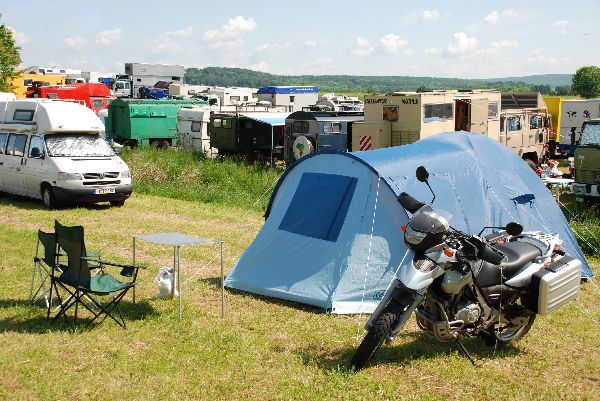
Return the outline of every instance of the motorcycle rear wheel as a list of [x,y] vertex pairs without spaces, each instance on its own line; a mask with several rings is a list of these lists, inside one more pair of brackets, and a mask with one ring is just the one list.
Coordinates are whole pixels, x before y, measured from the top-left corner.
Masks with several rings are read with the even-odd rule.
[[488,333],[485,332],[481,333],[481,336],[487,346],[502,346],[510,342],[516,341],[524,337],[530,330],[535,320],[536,314],[531,314],[526,324],[516,327],[505,324],[500,327],[497,323],[493,325],[488,329]]
[[381,345],[394,325],[398,318],[397,314],[389,312],[384,312],[377,318],[357,349],[350,362],[350,367],[359,370],[366,366],[370,359]]

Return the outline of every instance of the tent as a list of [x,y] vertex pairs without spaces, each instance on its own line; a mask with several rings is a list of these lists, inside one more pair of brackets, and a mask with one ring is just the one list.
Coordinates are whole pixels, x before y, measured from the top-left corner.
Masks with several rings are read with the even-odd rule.
[[459,132],[440,134],[409,145],[355,153],[319,152],[308,155],[299,160],[282,175],[273,193],[267,210],[265,224],[254,241],[236,263],[224,284],[229,288],[317,306],[338,314],[372,312],[399,268],[411,261],[411,253],[404,244],[400,226],[407,222],[408,214],[396,201],[397,194],[404,191],[423,201],[431,201],[432,196],[425,184],[418,182],[415,177],[415,169],[422,164],[430,173],[429,182],[435,193],[434,207],[451,214],[450,222],[453,227],[475,235],[485,226],[503,226],[512,221],[520,222],[526,230],[540,230],[558,233],[564,242],[563,247],[573,256],[584,262],[584,277],[593,275],[556,201],[532,169],[517,155],[503,145],[482,135]]

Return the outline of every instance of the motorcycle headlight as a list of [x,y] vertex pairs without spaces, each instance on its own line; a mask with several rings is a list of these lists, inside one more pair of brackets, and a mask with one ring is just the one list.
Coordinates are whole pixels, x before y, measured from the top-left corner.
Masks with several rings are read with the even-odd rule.
[[123,178],[131,178],[131,174],[130,170],[125,170],[127,171],[123,171],[120,173],[120,177]]
[[406,242],[411,243],[409,244],[417,245],[421,243],[426,237],[428,233],[423,233],[415,230],[409,225],[407,225],[406,228],[404,235]]
[[82,180],[83,178],[81,174],[77,173],[58,172],[57,179],[61,181],[78,180]]

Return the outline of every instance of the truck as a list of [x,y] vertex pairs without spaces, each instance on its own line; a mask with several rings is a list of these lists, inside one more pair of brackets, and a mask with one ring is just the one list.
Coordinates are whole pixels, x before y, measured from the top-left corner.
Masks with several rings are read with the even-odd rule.
[[107,138],[122,145],[143,147],[150,146],[156,148],[167,148],[176,144],[177,138],[177,119],[179,108],[186,106],[208,106],[207,102],[195,100],[165,100],[133,99],[117,99],[110,102],[108,109],[108,116],[106,130]]
[[[385,95],[373,95],[365,96],[364,121],[353,123],[352,142],[352,151],[363,151],[380,148],[408,144],[435,134],[454,131],[466,131],[487,136],[504,144],[512,149],[524,159],[531,160],[537,164],[543,159],[551,127],[551,119],[539,93],[523,94],[502,94],[498,91],[485,89],[472,90],[440,90],[419,93],[413,92],[396,92]],[[515,102],[506,102],[507,97]]]
[[600,119],[592,119],[583,123],[583,127],[579,147],[575,150],[574,157],[574,182],[572,185],[572,191],[575,196],[576,201],[593,200],[600,200]]
[[108,108],[108,103],[115,98],[111,93],[110,89],[104,83],[74,83],[74,84],[63,86],[44,86],[32,87],[26,92],[26,97],[31,98],[42,98],[57,99],[76,102],[81,104],[91,109],[98,115],[99,111]]
[[583,126],[585,121],[600,118],[600,98],[594,99],[563,99],[561,103],[560,124],[559,148],[562,153],[566,153],[570,156],[574,155],[575,150],[580,143]]
[[175,83],[182,83],[184,78],[185,71],[185,67],[180,65],[147,64],[143,63],[125,63],[125,74],[117,74],[111,88],[114,92],[116,97],[135,98],[140,98],[140,88],[145,87],[153,87],[159,81],[167,81]]
[[50,209],[66,204],[84,204],[110,201],[113,206],[122,206],[132,193],[131,174],[129,168],[102,137],[104,128],[98,116],[88,108],[76,103],[47,99],[27,99],[23,100],[0,101],[0,191],[42,200],[45,206]]

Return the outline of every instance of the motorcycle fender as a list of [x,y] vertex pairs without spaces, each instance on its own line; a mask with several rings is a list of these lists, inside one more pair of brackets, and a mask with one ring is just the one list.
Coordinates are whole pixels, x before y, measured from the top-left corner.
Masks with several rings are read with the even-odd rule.
[[[397,305],[407,306],[413,302],[416,292],[405,287],[399,280],[395,279],[389,287],[381,301],[376,308],[365,325],[365,329],[369,330],[373,323],[381,314],[391,301],[392,302]],[[400,312],[399,310],[394,312]]]
[[[420,290],[427,287],[432,283],[434,279],[444,274],[444,270],[439,266],[428,260],[419,259],[415,258],[409,265],[401,268],[398,274],[400,281],[408,288],[414,290]],[[414,265],[420,262],[421,264],[418,268]]]

